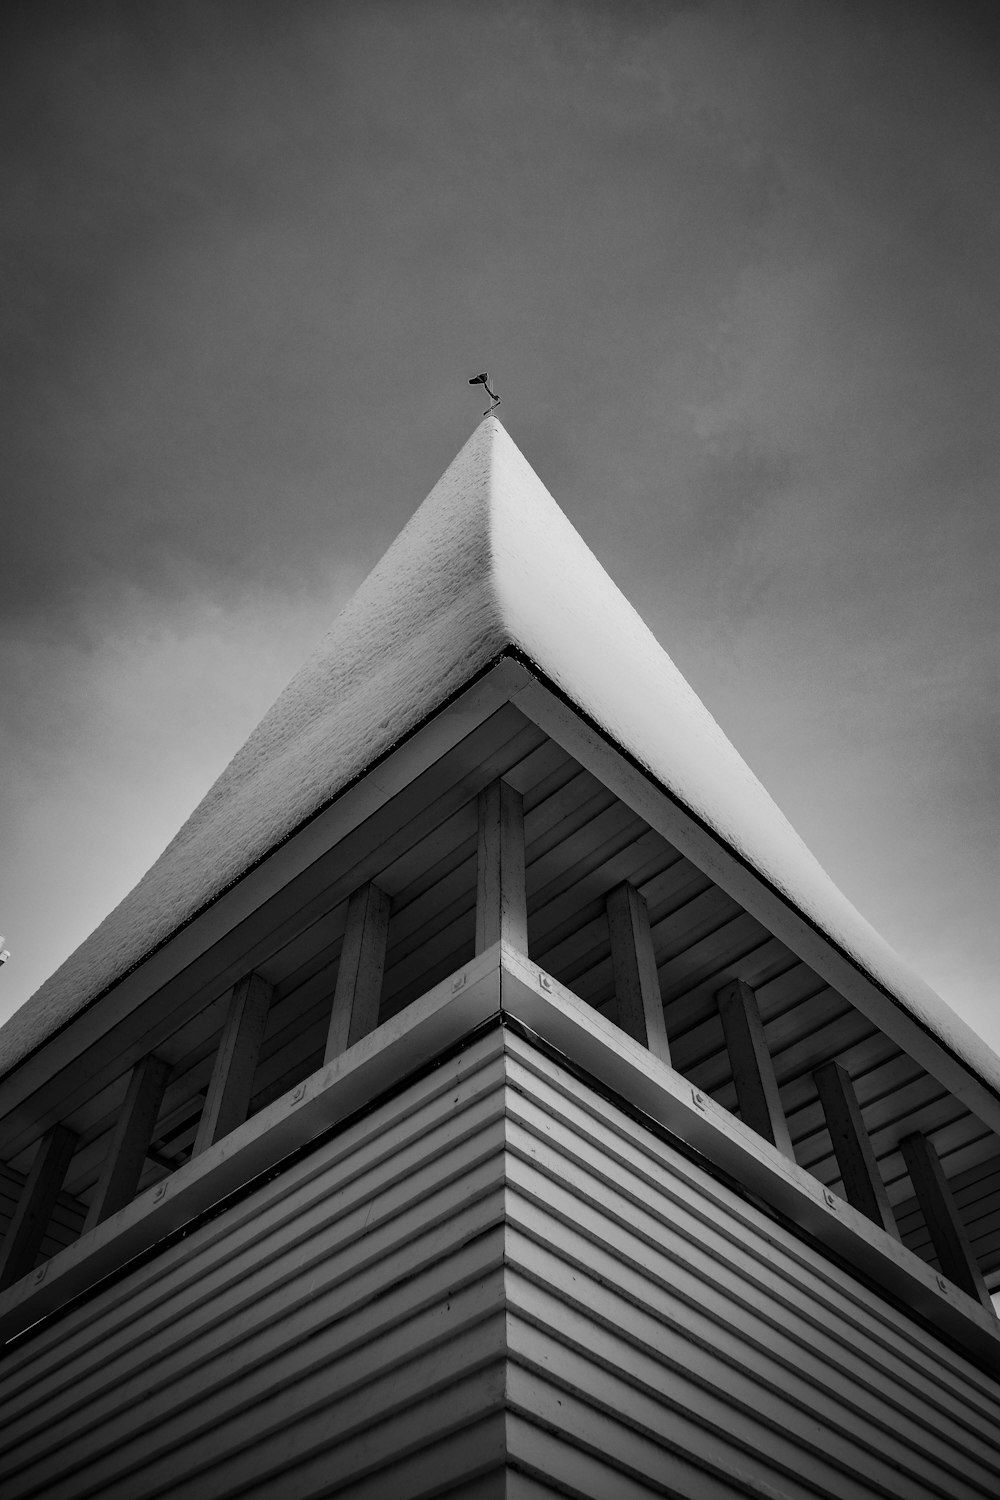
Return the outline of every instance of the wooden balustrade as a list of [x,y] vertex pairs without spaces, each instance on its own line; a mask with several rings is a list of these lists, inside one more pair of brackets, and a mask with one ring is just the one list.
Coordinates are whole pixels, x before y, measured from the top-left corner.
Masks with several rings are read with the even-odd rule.
[[[528,937],[522,796],[501,778],[479,793],[475,941],[477,955],[499,942],[527,956]],[[323,1056],[328,1064],[378,1026],[391,904],[387,893],[370,880],[351,894]],[[669,1068],[671,1059],[648,908],[639,889],[625,881],[609,892],[605,903],[615,992],[611,1019]],[[191,1155],[198,1155],[246,1121],[273,989],[260,974],[251,971],[233,987]],[[719,990],[716,997],[740,1115],[744,1123],[794,1162],[793,1147],[753,987],[738,977]],[[91,1231],[134,1198],[147,1158],[158,1159],[151,1142],[170,1070],[165,1060],[152,1053],[134,1066],[83,1227]],[[849,1073],[833,1059],[815,1070],[814,1079],[848,1203],[898,1240],[899,1232]],[[911,1134],[899,1144],[943,1274],[986,1307],[992,1306],[933,1145],[921,1134]],[[66,1125],[56,1125],[41,1140],[0,1255],[0,1288],[18,1280],[33,1268],[78,1138]]]

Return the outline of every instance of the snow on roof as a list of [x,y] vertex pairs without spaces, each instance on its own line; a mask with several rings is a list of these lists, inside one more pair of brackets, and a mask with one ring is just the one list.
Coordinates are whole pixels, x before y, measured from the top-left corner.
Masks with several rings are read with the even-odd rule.
[[516,646],[573,702],[902,1004],[995,1089],[1000,1089],[1000,1060],[891,950],[832,883],[544,487],[497,419],[482,421],[430,494],[164,852],[129,895],[0,1031],[0,1070],[6,1071],[201,909],[505,649]]

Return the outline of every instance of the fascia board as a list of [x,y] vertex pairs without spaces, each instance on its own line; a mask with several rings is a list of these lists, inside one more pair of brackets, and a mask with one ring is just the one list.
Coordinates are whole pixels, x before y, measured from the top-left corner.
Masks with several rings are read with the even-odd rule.
[[1000,1095],[978,1071],[911,1011],[904,1000],[883,988],[853,955],[847,953],[722,839],[645,770],[636,765],[612,739],[586,719],[536,672],[532,672],[512,701],[524,714],[715,882],[786,946],[951,1092],[989,1128],[1000,1135]]
[[0,1120],[25,1103],[36,1090],[166,985],[172,981],[229,932],[260,910],[268,901],[500,709],[516,699],[530,674],[518,660],[505,656],[455,698],[424,720],[401,744],[395,746],[235,883],[212,901],[122,978],[94,999],[0,1078]]

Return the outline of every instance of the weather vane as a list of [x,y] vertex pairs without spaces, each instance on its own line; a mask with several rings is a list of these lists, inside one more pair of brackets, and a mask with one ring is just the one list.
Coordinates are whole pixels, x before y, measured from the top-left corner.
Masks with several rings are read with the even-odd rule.
[[501,399],[490,387],[488,373],[484,372],[469,379],[469,385],[482,384],[492,400],[493,404],[487,411],[482,414],[485,416],[491,414],[500,403]]

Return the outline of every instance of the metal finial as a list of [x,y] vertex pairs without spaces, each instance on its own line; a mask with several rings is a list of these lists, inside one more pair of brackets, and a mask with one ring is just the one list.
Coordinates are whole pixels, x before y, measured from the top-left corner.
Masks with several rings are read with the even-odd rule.
[[487,411],[483,413],[484,417],[492,413],[502,400],[491,388],[489,384],[489,377],[487,371],[469,379],[469,385],[481,384],[485,387],[487,394],[491,397],[493,404]]

